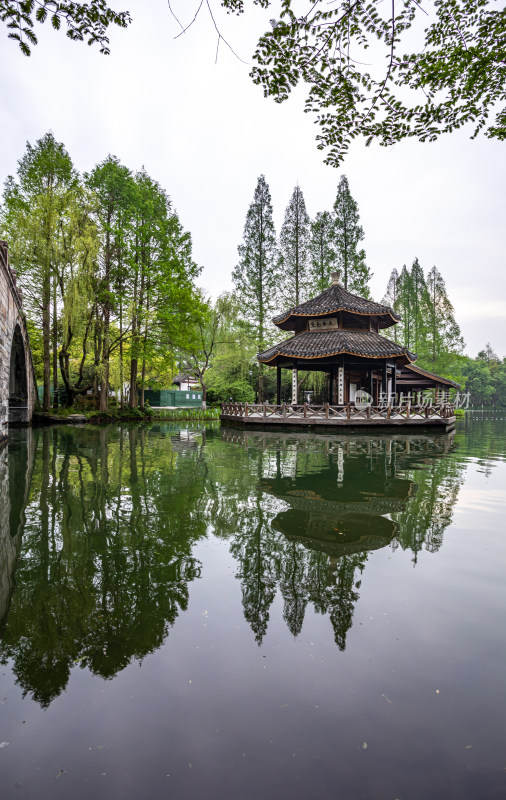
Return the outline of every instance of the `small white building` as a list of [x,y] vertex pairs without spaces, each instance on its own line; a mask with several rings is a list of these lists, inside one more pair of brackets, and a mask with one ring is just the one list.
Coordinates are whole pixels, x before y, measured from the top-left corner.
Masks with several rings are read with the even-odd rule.
[[172,385],[177,385],[180,391],[190,391],[192,390],[200,385],[199,381],[193,376],[188,373],[180,373],[172,379]]

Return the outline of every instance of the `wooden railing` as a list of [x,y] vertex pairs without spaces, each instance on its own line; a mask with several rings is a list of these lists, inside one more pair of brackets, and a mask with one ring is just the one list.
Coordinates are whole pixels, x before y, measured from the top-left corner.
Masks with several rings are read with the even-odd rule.
[[453,403],[442,403],[430,405],[405,403],[401,405],[371,406],[364,408],[358,408],[354,404],[338,405],[331,405],[327,403],[320,405],[314,405],[306,403],[300,405],[285,403],[278,405],[267,403],[243,403],[227,402],[221,404],[221,413],[226,416],[244,418],[252,417],[275,418],[321,419],[364,420],[381,418],[386,420],[403,418],[407,420],[414,419],[448,419],[454,417],[455,407]]

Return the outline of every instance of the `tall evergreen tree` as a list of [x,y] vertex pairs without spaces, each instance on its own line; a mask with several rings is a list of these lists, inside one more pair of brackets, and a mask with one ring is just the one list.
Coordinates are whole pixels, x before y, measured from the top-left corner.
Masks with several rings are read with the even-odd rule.
[[184,231],[170,199],[161,186],[143,170],[135,176],[135,215],[133,225],[133,239],[130,261],[130,406],[135,407],[138,402],[137,392],[140,383],[140,406],[144,405],[144,391],[149,363],[161,350],[168,354],[175,347],[180,348],[187,344],[186,332],[191,322],[191,315],[196,303],[200,309],[200,299],[196,298],[193,282],[200,270],[192,258],[190,233]]
[[330,211],[318,212],[311,224],[311,235],[309,248],[310,254],[310,295],[316,295],[328,288],[332,272],[335,268],[336,262],[336,257],[334,237],[334,224]]
[[426,282],[422,268],[419,263],[418,258],[415,258],[411,270],[411,283],[412,299],[411,303],[412,323],[412,346],[418,357],[423,359],[427,354],[427,345],[431,311],[431,305]]
[[[243,243],[238,247],[239,261],[233,272],[233,278],[242,315],[256,344],[258,351],[264,350],[267,343],[268,319],[273,307],[273,296],[276,288],[277,270],[277,256],[276,237],[272,211],[271,195],[265,178],[262,174],[258,179],[253,201],[247,213],[243,236]],[[263,401],[264,388],[263,383],[263,366],[259,365],[259,400]]]
[[295,306],[307,298],[309,287],[309,259],[310,219],[306,209],[303,194],[298,184],[294,189],[288,206],[285,212],[285,217],[280,234],[280,249],[282,260],[282,283],[281,290],[282,298],[287,306]]
[[443,366],[444,358],[448,353],[461,353],[464,347],[464,343],[458,323],[456,322],[454,308],[448,297],[444,280],[438,269],[434,266],[429,272],[427,278],[427,287],[430,299],[430,313],[428,338],[430,345],[429,356],[433,366],[439,361]]
[[338,187],[336,199],[333,207],[334,211],[334,236],[336,255],[336,267],[341,270],[344,287],[348,290],[366,297],[370,297],[369,282],[372,274],[366,264],[365,259],[365,249],[359,249],[359,244],[364,238],[363,228],[359,223],[360,218],[356,201],[352,198],[346,176],[342,174]]
[[[123,294],[125,278],[125,262],[127,255],[127,237],[133,213],[134,189],[133,179],[129,169],[120,164],[116,157],[110,156],[95,167],[88,179],[88,183],[94,190],[97,200],[97,226],[101,242],[97,274],[97,319],[101,327],[101,371],[99,409],[105,411],[107,404],[107,389],[109,382],[109,371],[111,350],[115,343],[111,339],[110,328],[113,312],[119,310],[119,341],[121,349],[123,344]],[[122,373],[122,359],[120,359],[120,372]],[[121,386],[121,398],[123,391]]]
[[400,321],[398,325],[398,337],[400,342],[410,350],[414,349],[413,344],[413,284],[410,272],[404,264],[397,281],[397,297],[394,309],[400,317]]
[[[388,306],[396,311],[398,292],[398,288],[399,272],[395,267],[390,275],[385,294],[382,300],[383,304]],[[397,341],[397,325],[392,326],[392,327],[385,329],[384,334],[390,337],[395,341]]]

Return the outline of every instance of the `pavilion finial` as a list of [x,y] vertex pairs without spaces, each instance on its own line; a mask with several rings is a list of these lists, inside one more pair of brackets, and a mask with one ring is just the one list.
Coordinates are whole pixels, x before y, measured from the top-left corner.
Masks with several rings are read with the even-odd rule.
[[331,285],[343,285],[341,284],[340,275],[340,270],[332,272],[332,280]]

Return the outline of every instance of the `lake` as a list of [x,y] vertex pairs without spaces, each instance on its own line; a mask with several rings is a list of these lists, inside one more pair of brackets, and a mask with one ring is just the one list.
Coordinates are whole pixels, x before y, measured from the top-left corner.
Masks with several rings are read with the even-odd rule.
[[390,800],[494,800],[506,797],[506,421],[469,414],[453,434],[353,434],[320,435],[234,430],[208,424],[13,429],[0,456],[0,767],[2,798],[186,798]]

